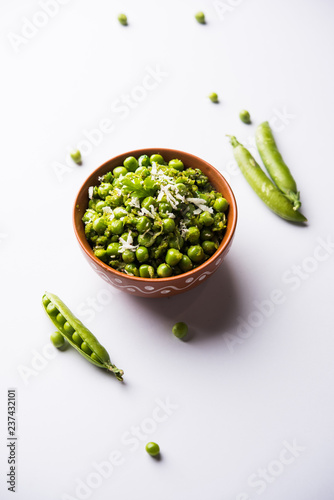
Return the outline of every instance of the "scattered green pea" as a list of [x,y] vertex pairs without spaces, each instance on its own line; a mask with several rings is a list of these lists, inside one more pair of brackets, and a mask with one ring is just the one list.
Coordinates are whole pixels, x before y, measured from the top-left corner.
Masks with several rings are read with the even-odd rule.
[[160,154],[152,154],[150,158],[150,163],[152,164],[154,162],[159,163],[157,164],[163,165],[165,162],[163,158]]
[[139,246],[137,250],[136,251],[136,257],[139,263],[144,262],[148,260],[149,258],[149,254],[148,249],[144,246]]
[[150,158],[146,155],[141,155],[138,159],[138,163],[140,167],[145,167],[150,166]]
[[182,339],[187,335],[188,331],[188,327],[186,323],[182,322],[177,322],[172,328],[172,332],[176,338]]
[[178,250],[174,248],[169,248],[166,254],[165,260],[168,265],[173,266],[177,265],[180,261],[182,258],[183,254]]
[[182,271],[183,272],[187,272],[191,270],[193,266],[192,262],[188,256],[187,255],[183,255],[178,265]]
[[175,224],[174,219],[164,219],[162,224],[164,233],[173,233],[175,229]]
[[155,271],[153,267],[149,265],[145,264],[144,264],[139,267],[139,273],[140,277],[147,278],[153,278],[155,274]]
[[173,159],[169,161],[168,165],[173,168],[179,171],[180,171],[184,170],[184,165],[182,161],[178,159]]
[[191,260],[192,261],[196,263],[201,262],[204,258],[204,253],[203,248],[199,245],[192,245],[194,246],[190,246],[187,253],[188,256]]
[[80,164],[82,163],[82,159],[81,152],[78,150],[76,150],[72,152],[71,151],[70,155],[72,159],[76,164]]
[[212,255],[217,249],[215,243],[212,241],[211,241],[205,240],[207,241],[203,241],[202,244],[203,251],[208,255]]
[[151,442],[147,443],[145,448],[148,454],[152,456],[157,456],[160,452],[160,448],[158,444],[154,442]]
[[124,166],[120,166],[115,168],[114,167],[113,174],[115,178],[119,178],[121,176],[125,176],[128,172],[127,168],[124,167]]
[[62,334],[58,331],[57,331],[51,335],[50,338],[51,341],[55,347],[59,349],[65,345],[65,340]]
[[215,210],[218,212],[226,212],[227,209],[229,205],[226,199],[222,197],[216,199],[213,205],[214,210]]
[[121,25],[126,26],[128,24],[127,21],[127,16],[124,14],[119,14],[118,17],[118,21],[119,21]]
[[195,19],[196,19],[198,23],[203,24],[205,24],[206,20],[205,19],[205,14],[201,11],[200,11],[195,14]]
[[242,110],[241,112],[240,110],[239,116],[241,121],[246,124],[250,124],[251,122],[250,113],[246,110]]
[[171,276],[173,272],[171,267],[167,264],[163,263],[159,265],[157,269],[157,274],[158,276],[163,278],[165,277],[169,277]]
[[123,163],[124,167],[129,171],[127,172],[135,172],[138,167],[138,162],[136,158],[132,156],[130,156],[125,159]]
[[213,92],[211,93],[210,93],[208,97],[209,97],[209,98],[213,103],[217,103],[219,102],[217,93]]

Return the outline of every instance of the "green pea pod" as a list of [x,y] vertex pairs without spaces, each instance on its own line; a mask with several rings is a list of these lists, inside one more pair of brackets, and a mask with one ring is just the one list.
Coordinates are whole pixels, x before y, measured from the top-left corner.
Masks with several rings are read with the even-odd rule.
[[[95,365],[113,372],[118,380],[123,381],[122,376],[124,372],[111,363],[109,355],[105,348],[99,342],[95,336],[74,315],[58,296],[46,291],[42,299],[43,306],[47,314],[58,330],[79,353],[89,361]],[[74,333],[76,339],[79,339],[80,345],[73,338]],[[81,347],[85,342],[85,352]],[[86,351],[91,352],[89,355]]]
[[265,121],[258,126],[255,133],[256,145],[262,160],[268,172],[276,185],[285,195],[293,205],[294,210],[298,210],[301,205],[297,188],[296,183],[288,167],[284,161],[278,149],[275,141],[268,121]]
[[290,202],[286,197],[273,183],[266,175],[247,149],[241,144],[237,140],[234,136],[229,136],[232,145],[234,149],[234,156],[242,173],[250,185],[256,193],[262,200],[274,213],[287,220],[295,222],[306,222],[307,220],[301,213],[295,210]]

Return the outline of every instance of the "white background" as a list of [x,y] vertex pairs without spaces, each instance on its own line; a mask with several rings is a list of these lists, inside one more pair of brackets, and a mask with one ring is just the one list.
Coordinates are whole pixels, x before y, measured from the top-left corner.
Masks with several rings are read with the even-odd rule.
[[[1,94],[1,194],[0,199],[1,303],[0,498],[59,500],[78,498],[133,500],[252,500],[257,499],[332,500],[334,447],[333,362],[333,243],[319,251],[319,242],[333,242],[333,162],[332,157],[334,102],[333,82],[334,6],[330,1],[291,0],[161,1],[67,1],[52,16],[40,16],[42,1],[0,1]],[[145,146],[177,148],[198,155],[217,167],[229,180],[238,202],[239,218],[233,248],[217,273],[207,282],[182,296],[154,300],[135,298],[111,288],[86,264],[75,239],[71,219],[73,202],[78,189],[91,171],[114,155]],[[232,151],[225,134],[232,134],[252,149],[256,125],[265,120],[275,122],[277,142],[298,183],[308,226],[299,227],[278,218],[258,199],[234,165]],[[58,294],[107,347],[113,361],[126,372],[124,384],[83,360],[74,349],[59,353],[48,346],[53,327],[39,305],[44,289]],[[7,388],[17,389],[17,494],[7,492]],[[95,137],[81,167],[65,162],[68,151],[76,147],[105,118],[114,123],[113,131]],[[180,320],[189,323],[190,341],[182,342],[172,336],[171,325]],[[139,93],[150,67],[163,74],[152,90]],[[163,454],[159,462],[148,456],[143,447],[152,440],[159,443]],[[269,300],[279,289],[282,303],[267,306],[267,318],[260,312],[255,303]],[[30,32],[30,39],[19,39],[28,21],[46,24]],[[244,125],[237,116],[242,107],[251,111],[253,125]],[[131,109],[114,111],[126,94],[131,96]],[[193,13],[203,9],[208,21],[204,27],[196,22]],[[118,449],[121,463],[111,471],[110,455]],[[119,12],[126,12],[130,26],[122,27],[116,19]],[[159,401],[172,403],[169,413],[156,409]],[[214,106],[206,96],[215,90],[221,102]],[[140,437],[126,441],[136,427],[142,427]],[[103,479],[93,466],[105,462]],[[76,490],[79,479],[94,488]],[[247,338],[241,338],[240,324],[243,320]],[[259,483],[260,468],[270,470]],[[294,456],[283,448],[297,446]]]

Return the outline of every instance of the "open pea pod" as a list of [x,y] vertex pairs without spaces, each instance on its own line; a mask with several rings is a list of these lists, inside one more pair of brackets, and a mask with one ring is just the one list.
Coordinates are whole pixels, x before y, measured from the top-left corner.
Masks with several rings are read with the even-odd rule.
[[97,339],[70,310],[62,301],[59,297],[46,291],[42,299],[43,306],[48,316],[57,328],[66,339],[82,356],[95,365],[99,367],[104,368],[114,373],[117,379],[121,381],[123,380],[122,376],[124,372],[111,363],[109,355],[105,348],[101,345]]

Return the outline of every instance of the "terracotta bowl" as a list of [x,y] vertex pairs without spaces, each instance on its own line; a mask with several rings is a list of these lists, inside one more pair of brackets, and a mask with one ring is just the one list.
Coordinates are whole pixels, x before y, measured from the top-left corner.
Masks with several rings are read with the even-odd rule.
[[[201,159],[191,154],[177,150],[162,148],[145,148],[124,153],[113,158],[101,165],[89,176],[81,187],[75,200],[74,206],[73,219],[75,233],[85,257],[94,270],[107,282],[121,290],[130,294],[145,297],[167,297],[188,291],[203,282],[217,270],[230,249],[234,235],[237,221],[237,208],[235,198],[231,188],[223,176],[213,166]],[[227,228],[220,246],[212,256],[201,265],[190,271],[177,276],[151,279],[130,276],[115,270],[96,258],[85,236],[84,229],[84,224],[81,219],[88,206],[88,187],[100,184],[98,178],[118,166],[123,164],[123,160],[129,156],[138,157],[143,154],[151,155],[155,153],[161,154],[166,161],[176,158],[181,159],[186,167],[199,168],[209,179],[213,187],[218,191],[222,193],[229,203],[229,209],[227,215]]]

